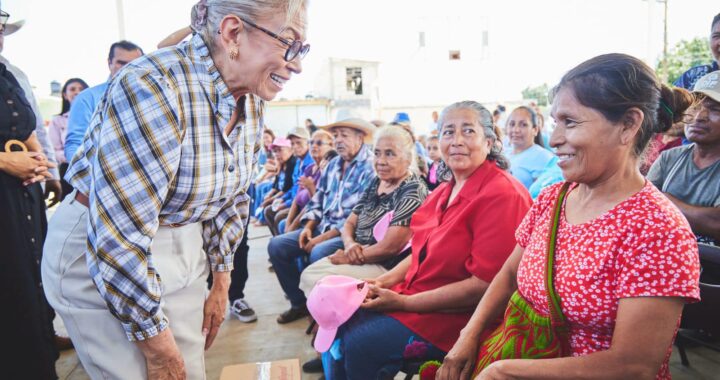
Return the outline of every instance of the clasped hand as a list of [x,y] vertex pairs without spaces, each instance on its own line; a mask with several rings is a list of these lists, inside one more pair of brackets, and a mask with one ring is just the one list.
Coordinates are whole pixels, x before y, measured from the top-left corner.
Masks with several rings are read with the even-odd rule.
[[381,283],[373,280],[366,280],[369,290],[365,300],[361,305],[362,308],[379,311],[385,311],[389,312],[406,310],[408,300],[408,296],[400,294],[392,290],[383,288]]
[[344,250],[339,249],[333,254],[329,258],[332,264],[339,265],[344,264],[359,265],[364,265],[366,260],[363,251],[364,247],[358,243],[354,243]]
[[49,172],[49,168],[55,168],[56,164],[49,162],[44,154],[37,152],[7,152],[3,153],[4,159],[4,171],[9,174],[23,181],[23,185],[27,186],[34,183],[54,178]]

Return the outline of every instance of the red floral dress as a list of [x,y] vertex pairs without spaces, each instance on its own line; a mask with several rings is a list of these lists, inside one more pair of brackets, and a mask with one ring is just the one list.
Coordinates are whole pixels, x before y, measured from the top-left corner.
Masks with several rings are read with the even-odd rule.
[[[699,263],[697,243],[688,223],[678,209],[647,180],[643,189],[604,214],[586,223],[571,225],[565,219],[565,205],[563,204],[558,230],[555,257],[555,287],[560,298],[563,312],[570,327],[570,342],[573,357],[610,349],[619,301],[623,298],[654,296],[659,297],[684,297],[688,303],[699,300]],[[545,280],[546,249],[552,210],[562,184],[556,184],[544,190],[524,219],[516,233],[517,243],[525,249],[517,274],[518,290],[540,312],[548,314]],[[656,379],[670,379],[668,363],[672,350],[671,344]]]

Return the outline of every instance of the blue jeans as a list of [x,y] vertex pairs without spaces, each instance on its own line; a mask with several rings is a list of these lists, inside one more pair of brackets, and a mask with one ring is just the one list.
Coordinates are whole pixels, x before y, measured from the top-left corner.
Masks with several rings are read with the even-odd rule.
[[257,210],[259,208],[268,192],[272,189],[273,182],[264,182],[257,184],[255,184],[253,202],[252,209],[250,210],[252,216],[256,216]]
[[[331,360],[333,364],[324,370],[328,380],[360,380],[391,379],[401,370],[404,350],[411,340],[424,342],[428,345],[425,357],[419,360],[441,360],[447,354],[419,337],[412,331],[394,318],[380,313],[359,309],[338,331],[336,338],[340,339],[340,350],[343,356],[338,360]],[[328,357],[324,353],[324,361]]]
[[[300,229],[285,234],[276,236],[271,239],[268,246],[268,251],[273,268],[283,290],[288,297],[293,308],[299,308],[304,306],[306,302],[306,298],[303,292],[299,287],[300,277],[301,271],[297,264],[297,258],[306,256],[308,253],[299,247],[298,239],[302,229]],[[336,237],[325,241],[315,246],[309,254],[309,264],[313,263],[323,258],[332,254],[339,249],[343,249],[343,245],[341,237]],[[313,236],[320,235],[317,229],[313,232]]]

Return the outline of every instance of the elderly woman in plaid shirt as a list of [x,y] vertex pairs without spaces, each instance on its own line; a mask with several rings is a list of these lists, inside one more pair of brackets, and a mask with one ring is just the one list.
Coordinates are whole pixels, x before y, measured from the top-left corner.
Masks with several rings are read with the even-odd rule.
[[[62,205],[51,222],[43,270],[48,299],[63,318],[85,369],[92,378],[204,379],[204,349],[209,348],[225,316],[234,252],[243,235],[250,200],[246,193],[261,142],[264,102],[273,99],[293,74],[301,73],[301,60],[310,48],[304,43],[306,7],[304,0],[202,0],[193,8],[193,36],[189,41],[149,54],[128,64],[111,82],[94,115],[88,133],[66,176],[76,190]],[[205,284],[208,268],[213,271],[214,283],[206,299]]]

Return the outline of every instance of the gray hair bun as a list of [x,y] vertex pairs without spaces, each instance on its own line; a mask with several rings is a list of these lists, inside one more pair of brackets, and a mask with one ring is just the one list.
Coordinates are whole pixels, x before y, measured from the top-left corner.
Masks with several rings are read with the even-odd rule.
[[207,0],[201,0],[193,6],[191,13],[191,27],[195,33],[199,32],[207,23],[208,17],[208,11]]

